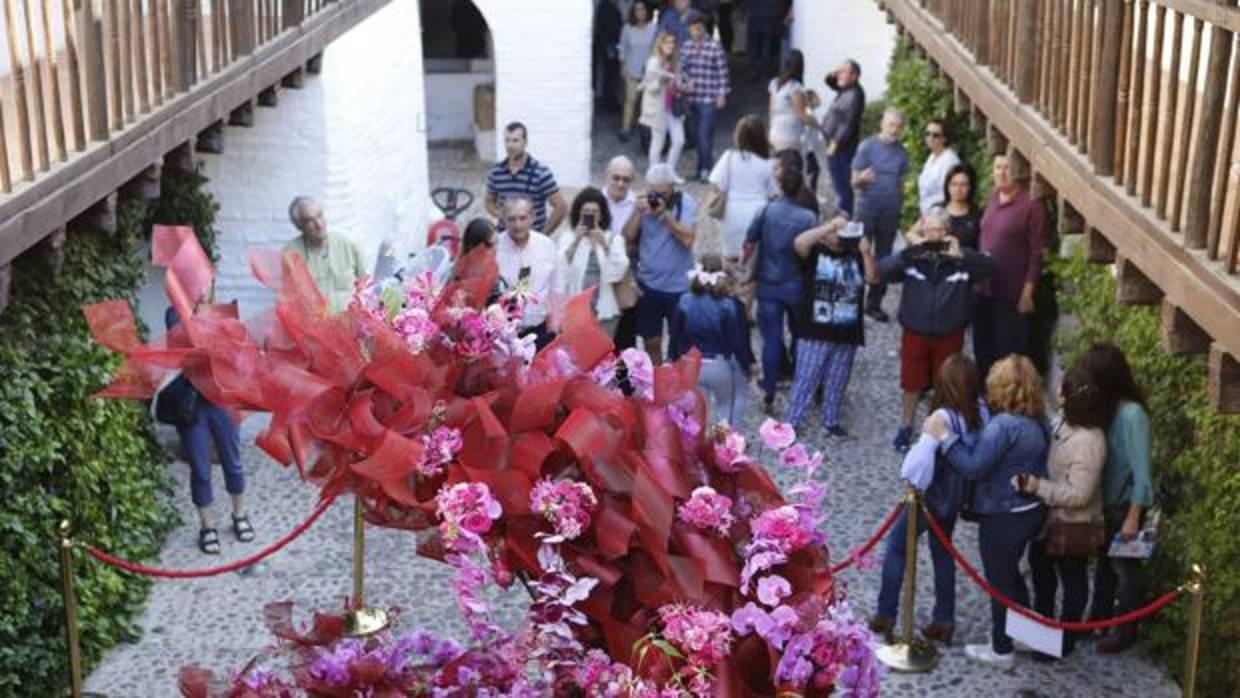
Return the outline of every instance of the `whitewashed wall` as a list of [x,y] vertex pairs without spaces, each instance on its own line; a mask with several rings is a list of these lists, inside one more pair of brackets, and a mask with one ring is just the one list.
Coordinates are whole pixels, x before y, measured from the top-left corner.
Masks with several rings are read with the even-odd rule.
[[[272,295],[253,281],[247,262],[247,251],[254,247],[276,249],[296,235],[287,218],[287,207],[292,197],[303,193],[323,200],[330,232],[356,241],[370,261],[384,239],[402,239],[407,244],[420,244],[430,219],[420,21],[417,0],[396,0],[326,48],[321,76],[307,76],[303,90],[281,89],[278,109],[257,108],[254,128],[227,128],[225,154],[201,156],[211,191],[221,205],[218,222],[221,257],[217,277],[217,298],[240,301],[243,316],[251,316],[271,306]],[[161,328],[163,308],[162,272],[153,270],[141,303],[144,317],[153,328]]]
[[834,94],[823,83],[824,76],[846,58],[852,58],[862,66],[862,85],[868,98],[878,98],[885,93],[889,61],[895,46],[896,35],[894,26],[886,24],[885,15],[872,0],[795,0],[794,8],[793,45],[804,53],[806,62],[805,79],[807,87],[817,90],[828,102]]

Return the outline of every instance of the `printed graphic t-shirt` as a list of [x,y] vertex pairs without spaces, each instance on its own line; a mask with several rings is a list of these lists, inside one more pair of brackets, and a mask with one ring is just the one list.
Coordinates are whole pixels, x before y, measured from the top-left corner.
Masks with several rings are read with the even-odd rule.
[[864,345],[863,302],[865,288],[863,263],[858,250],[835,252],[820,244],[814,248],[805,265],[804,297],[797,336],[809,339],[843,344]]

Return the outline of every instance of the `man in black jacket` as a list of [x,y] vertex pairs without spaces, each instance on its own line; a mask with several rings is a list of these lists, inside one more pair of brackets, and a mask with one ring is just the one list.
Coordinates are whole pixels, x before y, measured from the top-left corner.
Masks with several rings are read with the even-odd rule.
[[861,71],[859,64],[855,60],[847,59],[834,71],[826,76],[825,81],[827,86],[838,93],[831,105],[821,127],[825,139],[829,173],[837,199],[837,207],[851,216],[853,212],[853,193],[851,181],[851,166],[860,138],[861,119],[865,108],[865,94],[859,82]]
[[974,298],[973,285],[991,275],[993,264],[988,256],[960,246],[959,241],[948,234],[948,216],[942,208],[936,207],[925,214],[921,234],[925,237],[911,238],[908,247],[881,260],[878,265],[878,274],[882,281],[904,284],[898,316],[903,329],[901,349],[902,422],[893,443],[897,450],[904,451],[911,447],[913,424],[920,395],[933,384],[933,377],[946,358],[962,350],[964,332],[973,314]]

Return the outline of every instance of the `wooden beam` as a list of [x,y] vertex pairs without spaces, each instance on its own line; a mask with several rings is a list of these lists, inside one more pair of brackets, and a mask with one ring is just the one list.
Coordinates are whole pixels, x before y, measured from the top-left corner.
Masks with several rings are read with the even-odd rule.
[[194,149],[190,142],[185,142],[165,154],[163,162],[165,167],[173,171],[188,174],[193,173],[196,169]]
[[1089,262],[1101,264],[1111,264],[1116,262],[1116,248],[1096,227],[1088,226],[1086,234],[1086,256]]
[[68,220],[74,218],[168,152],[214,122],[227,117],[230,111],[254,96],[264,85],[271,85],[321,51],[324,47],[388,4],[392,0],[356,0],[346,3],[333,3],[293,29],[279,35],[254,52],[199,83],[192,92],[176,95],[147,117],[116,133],[106,142],[94,143],[83,153],[9,195],[0,196],[0,265],[7,263]]
[[1166,297],[1184,310],[1232,356],[1240,355],[1240,287],[1221,270],[1207,263],[1199,256],[1184,249],[1177,238],[1147,209],[1140,206],[1110,180],[1094,176],[1088,162],[1041,119],[1029,118],[1009,90],[988,71],[978,68],[971,56],[929,19],[913,0],[889,0],[887,5],[898,19],[969,96],[975,107],[990,117],[1022,152],[1032,158],[1034,167],[1061,192],[1070,192],[1081,215],[1122,250],[1162,290]]
[[54,278],[58,274],[63,265],[65,257],[65,246],[67,238],[67,228],[62,226],[43,239],[37,248],[44,263]]
[[1218,411],[1226,413],[1240,413],[1240,365],[1233,354],[1229,354],[1219,343],[1211,343],[1208,361],[1208,392],[1211,402]]
[[10,302],[11,294],[12,269],[11,264],[7,264],[0,265],[0,314],[2,314]]
[[1203,354],[1208,353],[1211,342],[1210,338],[1183,310],[1164,298],[1160,308],[1161,324],[1161,339],[1164,350],[1170,355]]
[[993,121],[987,121],[985,134],[989,154],[992,156],[1008,153],[1009,140],[995,125]]
[[1079,212],[1066,197],[1061,195],[1058,200],[1058,230],[1061,235],[1078,235],[1084,233],[1086,227],[1084,219]]
[[160,197],[161,192],[162,166],[158,162],[151,165],[138,175],[125,184],[121,189],[121,193],[127,197],[137,198],[146,201],[153,201]]
[[251,100],[244,103],[232,111],[229,116],[228,125],[232,126],[251,127],[254,125],[255,114],[254,101]]
[[68,223],[69,227],[79,230],[111,236],[117,232],[117,212],[118,196],[117,192],[113,191]]
[[300,66],[287,74],[281,81],[281,86],[286,88],[297,89],[304,87],[305,79],[305,72],[303,67]]
[[322,70],[323,55],[321,52],[309,58],[305,67],[307,73],[314,75],[319,75]]
[[1152,305],[1160,302],[1163,296],[1162,291],[1154,284],[1148,278],[1132,261],[1121,254],[1116,261],[1116,296],[1119,303],[1137,305]]
[[222,119],[211,124],[200,132],[197,137],[195,147],[195,151],[210,154],[222,154],[225,148],[224,129],[224,123]]
[[256,100],[258,106],[274,108],[278,106],[279,100],[278,86],[272,85],[258,93]]

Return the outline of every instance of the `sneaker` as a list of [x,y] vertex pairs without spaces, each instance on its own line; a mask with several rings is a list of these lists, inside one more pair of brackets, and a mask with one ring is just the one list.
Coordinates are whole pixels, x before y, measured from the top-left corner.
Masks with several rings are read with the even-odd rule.
[[895,450],[902,453],[908,451],[912,444],[912,426],[901,426],[892,442]]
[[846,438],[848,434],[847,430],[840,425],[827,425],[825,429],[829,435],[838,438]]
[[988,664],[1003,669],[1008,669],[1012,667],[1014,663],[1014,652],[1010,652],[1005,654],[1001,654],[995,651],[990,643],[982,644],[967,644],[965,647],[965,653],[969,658],[981,663]]
[[887,323],[890,319],[887,313],[886,313],[879,307],[872,307],[865,310],[865,314],[875,321],[883,323]]

